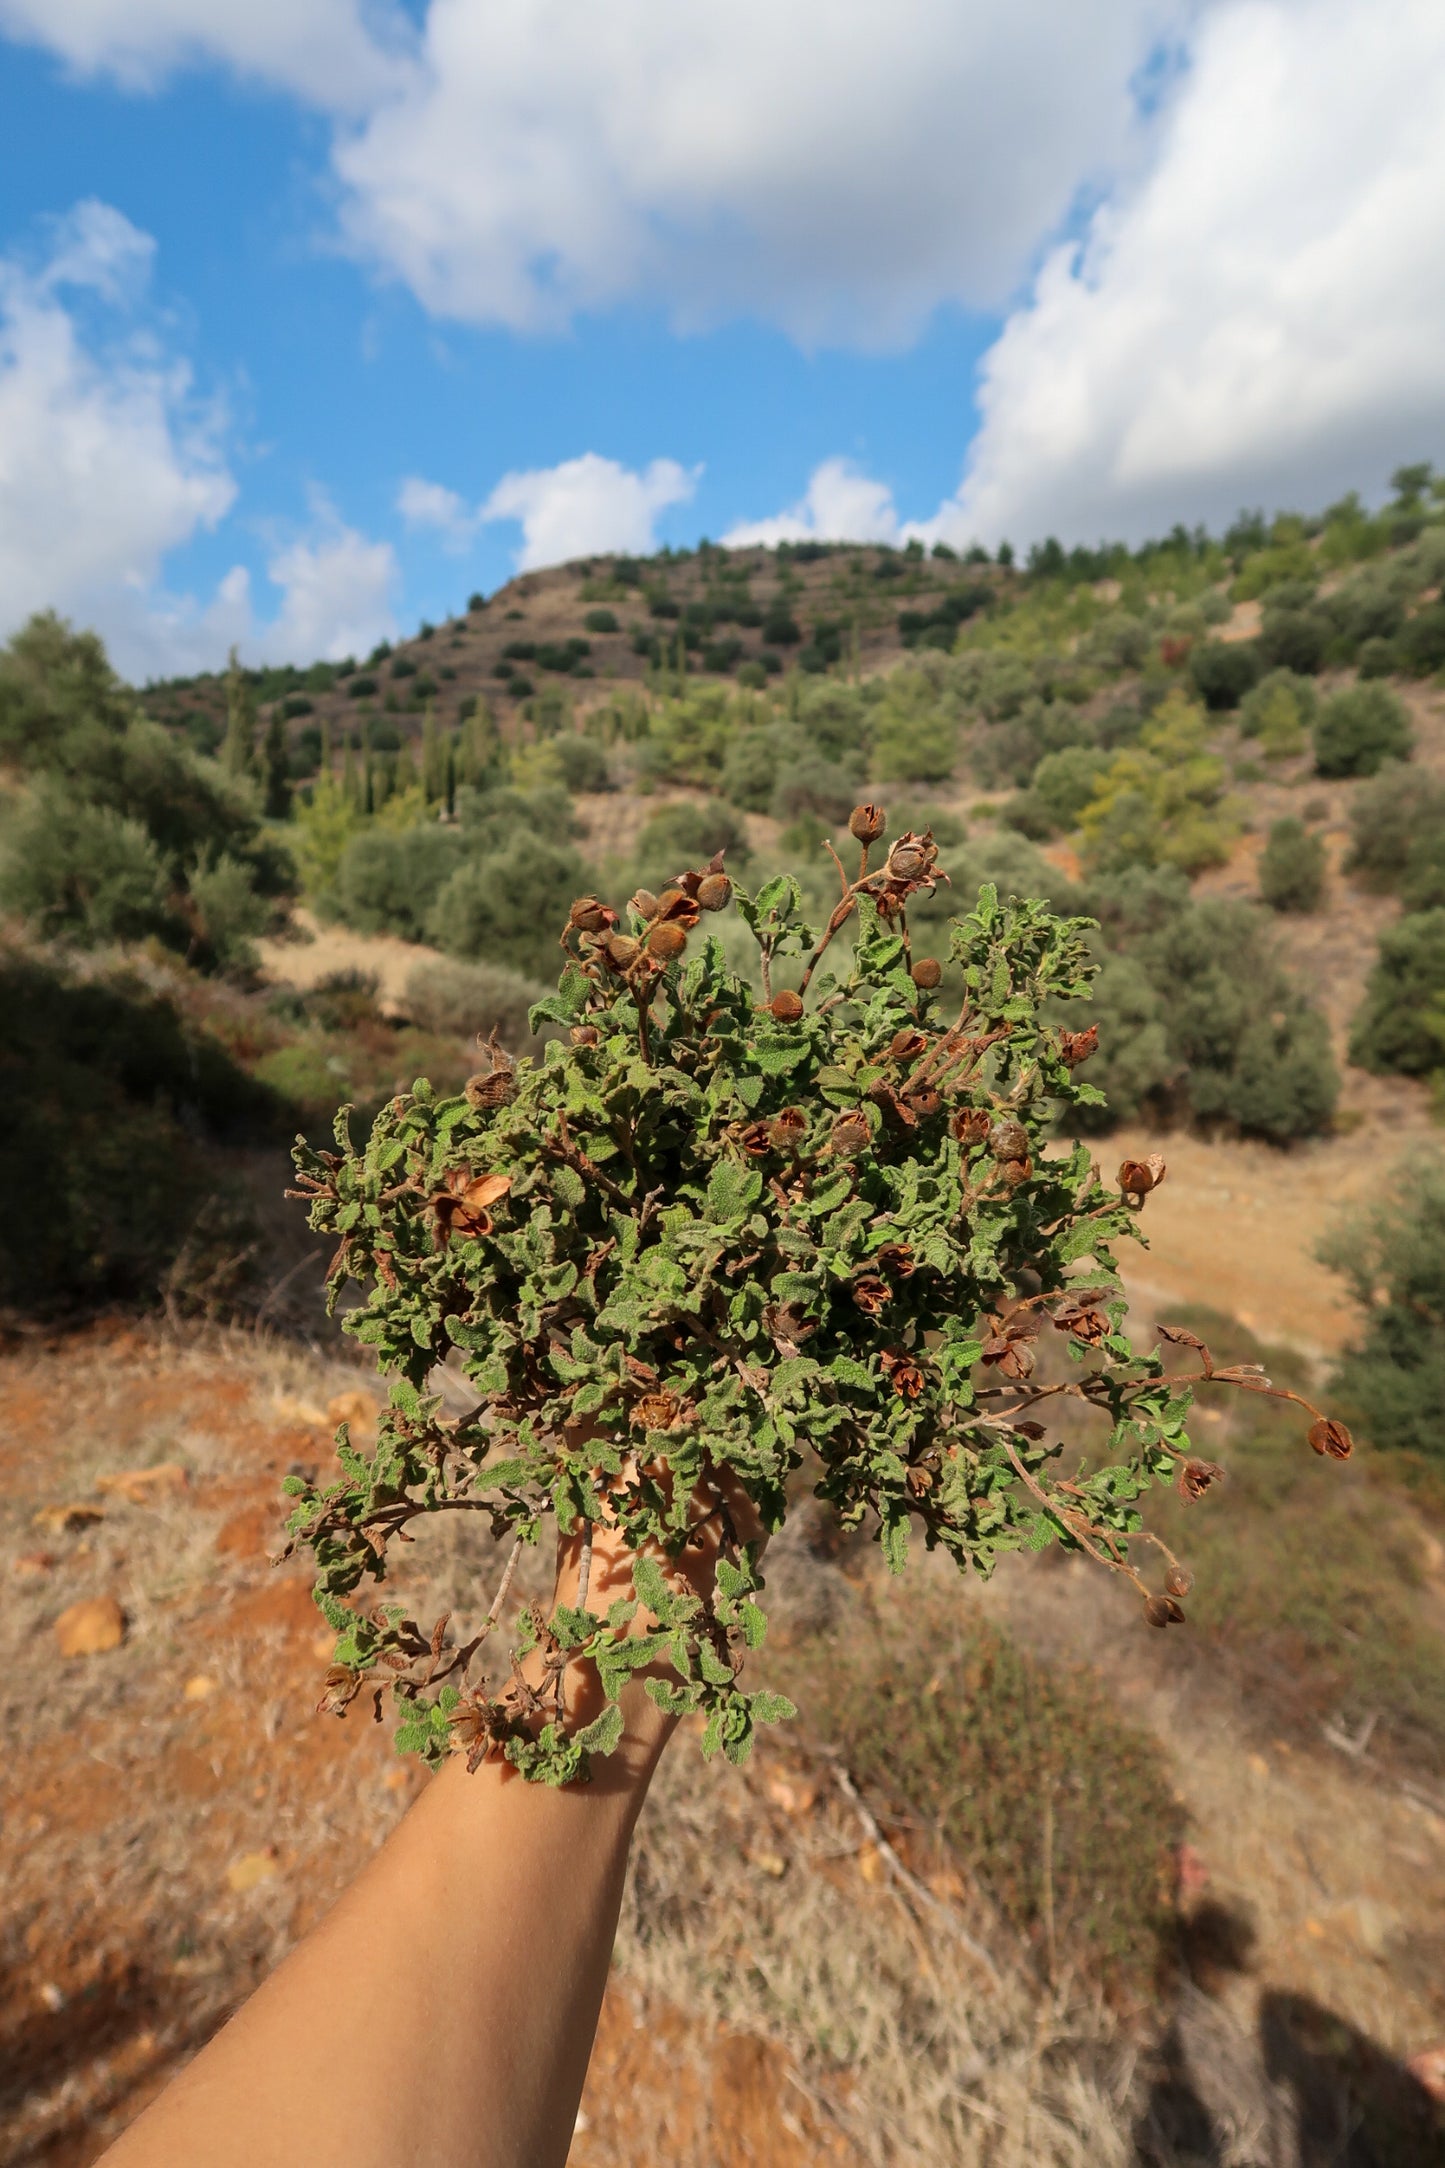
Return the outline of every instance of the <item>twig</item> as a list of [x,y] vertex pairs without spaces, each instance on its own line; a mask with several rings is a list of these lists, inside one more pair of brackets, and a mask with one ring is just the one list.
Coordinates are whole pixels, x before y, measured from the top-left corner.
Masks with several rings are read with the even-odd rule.
[[941,1921],[999,1988],[1004,1984],[998,1969],[988,1952],[967,1933],[950,1908],[937,1898],[906,1869],[861,1797],[848,1771],[836,1757],[828,1755],[835,1782],[841,1794],[851,1807],[866,1836],[878,1852],[890,1875],[913,1902]]
[[576,1608],[580,1611],[586,1611],[589,1586],[592,1552],[592,1524],[590,1520],[585,1523],[580,1560]]
[[483,1636],[489,1632],[496,1622],[507,1597],[521,1551],[524,1539],[518,1536],[514,1541],[502,1578],[492,1604],[483,1622],[482,1631]]

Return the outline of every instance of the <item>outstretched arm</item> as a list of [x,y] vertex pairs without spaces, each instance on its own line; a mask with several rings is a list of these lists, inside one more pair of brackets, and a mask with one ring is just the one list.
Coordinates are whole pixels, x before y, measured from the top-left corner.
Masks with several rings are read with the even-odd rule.
[[[458,1756],[443,1769],[337,1906],[106,2156],[106,2168],[368,2168],[547,2168],[566,2160],[603,1994],[633,1828],[672,1724],[633,1682],[623,1700],[628,1724],[620,1750],[597,1765],[593,1782],[561,1790],[525,1782],[507,1765],[487,1761],[471,1776]],[[590,1684],[573,1669],[568,1692],[582,1722],[593,1713]],[[575,1584],[576,1559],[564,1556],[560,1588]],[[606,1561],[607,1577],[627,1575],[624,1555]],[[605,1560],[594,1555],[592,1587],[596,1591]]]

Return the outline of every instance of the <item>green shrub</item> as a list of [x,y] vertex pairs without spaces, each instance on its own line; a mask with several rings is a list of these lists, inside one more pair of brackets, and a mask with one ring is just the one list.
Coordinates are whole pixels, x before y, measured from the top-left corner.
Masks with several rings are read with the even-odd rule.
[[186,1025],[175,1007],[128,977],[85,981],[42,959],[0,955],[0,1011],[5,1019],[0,1071],[0,1310],[40,1317],[122,1301],[153,1300],[192,1236],[197,1268],[220,1270],[217,1288],[238,1296],[245,1278],[246,1231],[238,1215],[225,1225],[216,1204],[208,1215],[217,1250],[204,1230],[208,1203],[226,1197],[227,1182],[215,1165],[215,1145],[274,1139],[285,1111],[229,1059],[215,1039]]
[[1260,680],[1240,704],[1240,732],[1257,739],[1267,758],[1289,758],[1305,749],[1307,728],[1313,724],[1318,704],[1318,696],[1310,680],[1288,669],[1276,669]]
[[1371,1207],[1347,1217],[1322,1248],[1322,1259],[1344,1278],[1352,1291],[1362,1323],[1357,1339],[1340,1360],[1334,1378],[1368,1438],[1379,1447],[1409,1453],[1438,1468],[1445,1465],[1445,1435],[1440,1416],[1445,1403],[1445,1166],[1438,1154],[1412,1155]]
[[343,851],[330,893],[329,903],[339,917],[362,933],[391,933],[415,942],[426,938],[432,910],[444,886],[454,876],[466,853],[466,843],[457,831],[431,822],[398,831],[371,825],[354,834]]
[[784,1683],[808,1711],[809,1728],[836,1753],[877,1804],[939,1840],[1036,1955],[1040,1968],[1076,1970],[1116,1993],[1150,1995],[1170,1949],[1169,1854],[1183,1834],[1182,1815],[1159,1743],[1147,1731],[1122,1728],[1107,1691],[1084,1667],[1056,1670],[1025,1651],[1007,1632],[936,1588],[917,1592],[907,1608],[852,1602],[845,1627],[783,1664]]
[[465,860],[441,889],[431,912],[428,931],[439,946],[458,956],[498,964],[524,975],[541,977],[555,967],[557,898],[574,894],[583,881],[583,869],[575,851],[568,845],[522,830],[500,848]]
[[1334,693],[1322,703],[1313,728],[1316,770],[1321,776],[1334,777],[1372,777],[1391,760],[1408,761],[1413,749],[1413,734],[1406,709],[1399,699],[1380,683],[1366,683]]
[[1445,788],[1428,775],[1392,761],[1353,795],[1349,814],[1352,843],[1345,870],[1373,890],[1387,892],[1398,887],[1416,841],[1445,830]]
[[1423,608],[1407,621],[1395,643],[1395,650],[1402,668],[1418,676],[1429,675],[1445,667],[1445,603],[1436,602]]
[[1377,958],[1351,1029],[1350,1060],[1373,1072],[1424,1075],[1445,1066],[1445,907],[1407,915],[1381,933]]
[[1207,641],[1196,645],[1189,656],[1189,673],[1195,689],[1208,709],[1217,711],[1234,710],[1262,676],[1263,662],[1259,651],[1252,642]]
[[1099,781],[1109,766],[1107,754],[1083,745],[1069,747],[1044,755],[1031,778],[1030,791],[1050,822],[1053,833],[1069,832],[1077,826],[1085,808],[1094,798]]
[[861,763],[833,761],[808,748],[779,767],[769,809],[775,818],[786,823],[805,813],[813,813],[826,825],[845,824],[862,785]]
[[587,611],[584,617],[584,628],[587,633],[602,635],[616,633],[619,629],[619,622],[613,609],[598,606]]
[[870,773],[879,781],[900,780],[922,783],[943,782],[951,777],[957,754],[958,726],[956,717],[929,677],[921,671],[899,669],[885,678],[883,696],[874,712]]
[[1322,837],[1310,831],[1296,818],[1284,818],[1273,823],[1258,867],[1261,898],[1275,911],[1309,913],[1318,910],[1322,898],[1327,857]]
[[108,808],[75,800],[63,785],[44,780],[21,798],[0,834],[0,908],[22,917],[43,938],[62,936],[88,946],[158,935],[179,946],[180,934],[170,903],[170,886],[163,857],[143,825]]
[[1318,606],[1284,607],[1266,605],[1257,646],[1261,659],[1269,668],[1285,668],[1303,676],[1314,676],[1323,667],[1331,645],[1333,630],[1329,617]]
[[405,985],[404,1004],[409,1015],[424,1031],[484,1041],[495,1031],[502,1044],[519,1053],[533,1043],[528,1012],[545,991],[544,982],[491,963],[467,963],[451,959],[420,964],[411,970]]
[[604,751],[595,739],[584,737],[574,732],[563,732],[549,742],[565,787],[569,792],[602,793],[614,788],[614,780]]

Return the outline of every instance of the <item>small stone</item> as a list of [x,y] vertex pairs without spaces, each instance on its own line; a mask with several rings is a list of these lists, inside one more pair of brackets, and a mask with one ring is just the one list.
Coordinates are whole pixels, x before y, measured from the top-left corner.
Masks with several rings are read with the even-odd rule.
[[50,1535],[67,1534],[101,1521],[104,1517],[103,1508],[82,1502],[67,1502],[42,1507],[32,1517],[32,1525]]
[[11,1572],[18,1578],[39,1578],[53,1570],[56,1564],[55,1556],[47,1552],[32,1552],[19,1555],[12,1562]]
[[216,1690],[216,1681],[205,1674],[197,1674],[186,1681],[183,1690],[183,1698],[189,1702],[198,1702],[209,1698]]
[[765,1850],[757,1850],[748,1854],[750,1864],[772,1879],[779,1879],[786,1873],[786,1862],[782,1856],[775,1851]]
[[241,1856],[227,1868],[225,1880],[232,1893],[242,1894],[275,1877],[279,1872],[274,1850],[269,1848]]
[[109,1652],[120,1646],[125,1638],[126,1620],[119,1602],[111,1594],[82,1600],[68,1607],[55,1621],[54,1630],[61,1655],[70,1658]]

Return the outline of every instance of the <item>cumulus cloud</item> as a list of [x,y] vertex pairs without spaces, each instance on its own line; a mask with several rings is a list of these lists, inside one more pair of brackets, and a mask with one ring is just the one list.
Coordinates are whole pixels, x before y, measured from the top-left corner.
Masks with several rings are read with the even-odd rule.
[[657,547],[656,522],[661,511],[691,498],[701,469],[687,470],[673,460],[659,457],[639,473],[591,451],[550,468],[509,473],[500,480],[480,511],[482,521],[517,521],[522,526],[522,541],[516,560],[519,569],[529,569],[606,551],[645,553]]
[[867,0],[732,0],[659,7],[654,0],[537,0],[525,7],[479,7],[474,0],[430,0],[416,61],[398,74],[396,91],[336,144],[346,228],[356,249],[407,282],[430,311],[533,331],[626,299],[658,300],[686,327],[737,312],[758,314],[806,340],[882,346],[907,338],[941,302],[992,305],[1004,299],[1077,195],[1135,156],[1140,133],[1131,80],[1156,38],[1187,20],[1191,0],[1098,0],[1064,9],[1049,0],[899,0],[886,10]]
[[282,593],[282,604],[275,618],[252,634],[252,644],[265,660],[280,661],[336,660],[365,652],[380,638],[395,633],[391,602],[398,575],[396,556],[390,544],[374,540],[328,515],[319,536],[293,541],[276,553],[267,565],[268,578]]
[[[223,518],[237,493],[223,456],[218,415],[196,402],[189,370],[134,319],[128,306],[143,288],[155,244],[117,211],[90,201],[52,227],[50,250],[39,264],[0,260],[0,623],[7,632],[36,609],[52,606],[98,620],[119,597],[141,594],[155,581],[166,553]],[[102,302],[103,330],[86,336],[78,312]]]
[[432,531],[437,534],[447,549],[457,552],[464,550],[474,537],[479,520],[457,492],[444,485],[411,475],[402,482],[397,497],[397,509],[408,529]]
[[1345,488],[1372,486],[1398,462],[1445,449],[1445,10],[1428,0],[1242,0],[1202,19],[1147,176],[1095,212],[1082,245],[1056,248],[985,361],[979,398],[982,419],[959,494],[930,525],[953,541],[1146,535],[1201,518],[1217,525],[1243,503],[1317,505]]
[[821,463],[811,476],[803,500],[778,515],[733,527],[722,539],[728,546],[773,546],[782,541],[817,540],[897,543],[901,529],[890,488],[862,473],[847,460],[836,456]]
[[81,75],[107,75],[132,89],[151,89],[181,67],[207,62],[225,64],[246,75],[293,92],[326,108],[358,109],[386,95],[404,75],[409,34],[405,16],[397,7],[368,8],[358,0],[191,0],[0,0],[0,33],[50,50]]

